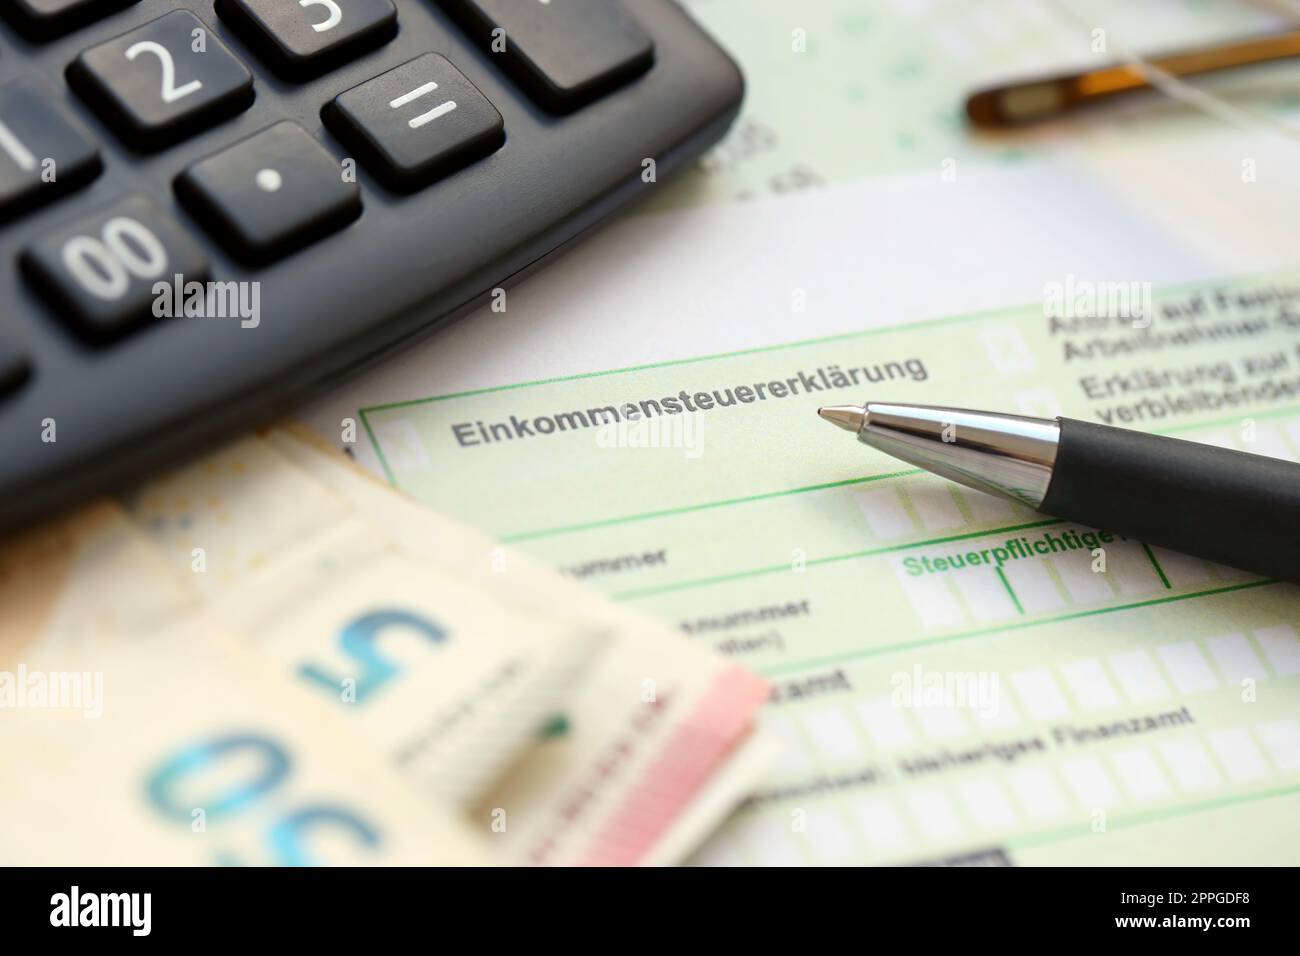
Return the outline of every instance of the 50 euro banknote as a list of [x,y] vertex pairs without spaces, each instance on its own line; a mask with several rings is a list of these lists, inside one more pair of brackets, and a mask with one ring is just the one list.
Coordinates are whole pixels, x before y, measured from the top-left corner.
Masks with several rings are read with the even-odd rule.
[[524,864],[659,864],[680,861],[714,828],[766,767],[767,744],[754,734],[753,716],[768,694],[764,682],[674,630],[613,603],[480,533],[426,509],[380,483],[303,432],[280,427],[243,440],[141,488],[128,502],[130,514],[201,603],[290,681],[315,694],[365,739],[416,792],[455,811],[488,840],[494,860]]

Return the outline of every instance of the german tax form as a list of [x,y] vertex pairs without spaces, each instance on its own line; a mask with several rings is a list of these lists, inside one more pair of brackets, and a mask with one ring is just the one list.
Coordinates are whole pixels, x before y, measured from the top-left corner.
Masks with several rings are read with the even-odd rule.
[[747,105],[727,141],[677,182],[646,182],[647,203],[464,322],[446,329],[301,414],[334,443],[355,423],[354,455],[401,490],[537,555],[591,586],[654,614],[770,679],[776,688],[761,722],[785,743],[778,764],[696,860],[701,864],[982,863],[1300,863],[1300,590],[1014,506],[929,477],[821,427],[817,406],[866,400],[914,402],[1083,418],[1287,458],[1300,459],[1300,142],[1285,130],[1300,123],[1294,66],[1280,64],[1213,87],[1256,119],[1239,126],[1154,96],[1006,138],[975,137],[963,124],[961,97],[978,84],[1096,61],[1111,39],[1176,48],[1276,27],[1268,14],[1246,4],[1095,5],[1096,29],[1083,29],[1043,1],[791,4],[704,0],[686,5],[734,52],[748,79]]

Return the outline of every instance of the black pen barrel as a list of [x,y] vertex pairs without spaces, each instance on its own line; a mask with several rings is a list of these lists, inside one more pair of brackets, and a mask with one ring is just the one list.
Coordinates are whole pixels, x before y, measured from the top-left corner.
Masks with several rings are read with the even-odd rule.
[[1177,439],[1061,418],[1059,443],[1051,480],[1039,511],[1280,580],[1300,582],[1300,465],[1272,458]]

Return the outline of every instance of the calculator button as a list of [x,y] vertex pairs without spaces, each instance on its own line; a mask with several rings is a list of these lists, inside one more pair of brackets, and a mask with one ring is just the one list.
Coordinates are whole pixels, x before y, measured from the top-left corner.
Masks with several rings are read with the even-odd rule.
[[381,179],[395,189],[412,189],[498,149],[504,138],[502,117],[482,93],[441,54],[425,54],[337,96],[325,117],[339,137],[350,144]]
[[25,381],[30,371],[30,360],[26,351],[19,346],[16,340],[0,331],[0,397],[9,394]]
[[653,42],[617,0],[444,0],[444,4],[464,21],[484,48],[503,58],[503,66],[540,106],[555,112],[568,112],[594,99],[649,69],[653,61]]
[[61,33],[138,1],[136,0],[5,0],[0,7],[19,29],[33,35],[45,37]]
[[317,74],[368,48],[382,43],[394,34],[396,26],[396,9],[390,0],[284,0],[221,0],[217,11],[255,46],[280,73],[295,78]]
[[252,75],[219,38],[192,13],[178,9],[135,30],[84,51],[69,68],[69,78],[88,101],[105,113],[105,118],[132,147],[155,148],[241,110],[252,101]]
[[97,342],[110,340],[149,321],[154,314],[155,284],[163,281],[171,288],[177,282],[205,281],[208,267],[200,249],[167,213],[150,199],[135,194],[42,238],[24,252],[21,265],[28,276],[85,338]]
[[94,144],[64,112],[23,81],[16,81],[0,87],[0,222],[93,179],[101,169],[99,154]]
[[178,194],[239,259],[260,262],[281,256],[336,229],[357,217],[361,210],[360,191],[355,182],[345,182],[339,162],[299,125],[285,120],[188,167],[177,182]]

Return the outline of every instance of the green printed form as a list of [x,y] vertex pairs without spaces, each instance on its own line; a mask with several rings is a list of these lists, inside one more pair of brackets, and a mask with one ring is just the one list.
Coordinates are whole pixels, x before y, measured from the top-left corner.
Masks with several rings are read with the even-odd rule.
[[818,406],[875,400],[972,407],[1096,421],[1300,460],[1300,276],[1299,272],[1164,289],[1065,281],[1030,306],[684,360],[364,408],[361,417],[391,482],[421,500],[526,548],[579,580],[678,625],[685,633],[767,676],[776,688],[762,723],[786,744],[780,764],[697,859],[704,863],[1009,862],[1055,863],[1300,862],[1300,590],[1036,512],[942,481],[859,444],[815,416]]

